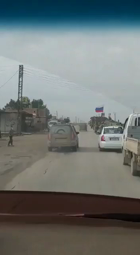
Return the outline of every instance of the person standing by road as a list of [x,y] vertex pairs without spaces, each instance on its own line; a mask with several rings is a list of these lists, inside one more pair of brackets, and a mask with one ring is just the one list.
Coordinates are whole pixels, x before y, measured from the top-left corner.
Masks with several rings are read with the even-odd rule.
[[9,145],[13,146],[13,135],[14,133],[12,125],[11,128],[9,132],[9,139],[8,146],[11,146]]

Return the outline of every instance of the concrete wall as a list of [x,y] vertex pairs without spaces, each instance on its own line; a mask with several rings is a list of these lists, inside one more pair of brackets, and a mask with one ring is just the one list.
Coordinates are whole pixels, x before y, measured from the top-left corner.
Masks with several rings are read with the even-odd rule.
[[33,122],[34,130],[36,131],[40,131],[46,129],[47,124],[46,117],[44,118],[45,117],[41,117],[39,118],[34,118]]
[[[71,123],[75,126],[79,126],[79,131],[87,131],[87,123]],[[78,131],[78,130],[77,129],[77,131]]]
[[77,132],[80,132],[80,126],[77,124],[75,125],[74,126]]
[[3,113],[0,112],[0,128],[1,132],[2,132],[6,133],[10,131],[11,125],[12,125],[15,132],[17,132],[17,113],[5,113],[1,112]]
[[[16,134],[17,132],[18,120],[17,122],[18,113],[16,112],[0,112],[0,131],[3,133],[9,133],[11,126],[12,125],[15,132]],[[26,124],[26,128],[23,124],[24,121],[25,123],[25,119],[23,120],[22,118],[22,132],[33,132],[40,131],[46,129],[47,124],[46,123],[46,117],[42,117],[38,118],[33,118],[32,123],[31,125],[27,123]]]

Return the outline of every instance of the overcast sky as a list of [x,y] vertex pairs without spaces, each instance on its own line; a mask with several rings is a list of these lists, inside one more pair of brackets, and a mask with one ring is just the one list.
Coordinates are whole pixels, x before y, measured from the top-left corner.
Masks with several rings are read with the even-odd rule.
[[[116,112],[117,118],[123,121],[134,108],[140,111],[140,102],[139,98],[140,92],[140,30],[108,30],[104,31],[90,28],[90,30],[56,30],[25,30],[20,31],[15,29],[11,30],[1,29],[0,34],[0,88],[17,70],[20,63],[24,64],[24,87],[23,94],[31,99],[36,98],[42,98],[52,113],[53,114],[58,111],[59,116],[70,116],[73,120],[76,116],[82,120],[87,120],[95,114],[95,107],[104,105],[106,114]],[[18,72],[5,86],[0,89],[0,107],[2,107],[12,98],[17,100],[17,94]]]

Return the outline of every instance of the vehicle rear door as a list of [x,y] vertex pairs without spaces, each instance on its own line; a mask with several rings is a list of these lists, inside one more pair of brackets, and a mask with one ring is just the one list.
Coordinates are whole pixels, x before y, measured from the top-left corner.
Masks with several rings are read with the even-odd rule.
[[122,143],[122,141],[123,129],[116,127],[118,128],[114,127],[111,127],[113,128],[105,128],[104,130],[104,134],[105,140],[106,142],[111,144],[114,145],[112,144]]
[[72,137],[74,141],[74,138],[77,142],[77,144],[79,140],[78,137],[77,132],[74,126],[72,126],[72,130],[73,134]]
[[128,124],[129,126],[130,120],[130,116],[127,118],[126,119],[124,123],[124,128],[122,142],[122,147],[125,147],[127,136]]
[[72,135],[72,129],[70,125],[54,125],[51,129],[51,139],[52,143],[56,144],[57,146],[61,145],[59,146],[66,145],[68,143],[70,143]]

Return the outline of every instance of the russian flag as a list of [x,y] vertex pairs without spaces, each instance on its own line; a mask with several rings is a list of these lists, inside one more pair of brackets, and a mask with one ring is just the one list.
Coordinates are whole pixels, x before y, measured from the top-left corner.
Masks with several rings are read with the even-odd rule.
[[95,110],[96,113],[103,113],[104,111],[104,107],[103,106],[101,107],[96,107]]

